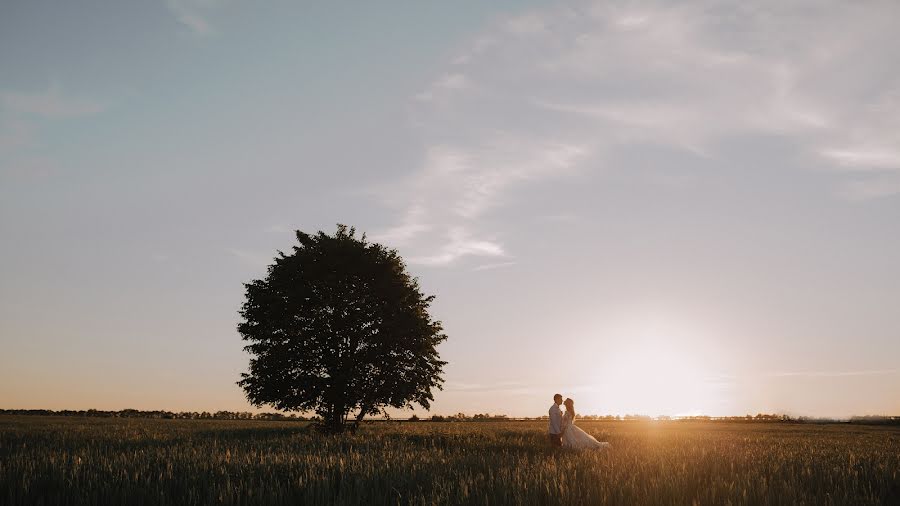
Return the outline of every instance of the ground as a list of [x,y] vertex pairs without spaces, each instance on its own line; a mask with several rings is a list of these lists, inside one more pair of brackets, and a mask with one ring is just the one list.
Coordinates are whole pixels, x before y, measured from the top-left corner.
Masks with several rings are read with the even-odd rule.
[[545,422],[376,422],[364,425],[356,435],[322,436],[302,422],[164,420],[23,416],[0,416],[0,504],[56,504],[660,504],[900,504],[900,427],[823,424],[703,422],[580,422],[581,428],[613,446],[610,451],[567,451],[548,447]]

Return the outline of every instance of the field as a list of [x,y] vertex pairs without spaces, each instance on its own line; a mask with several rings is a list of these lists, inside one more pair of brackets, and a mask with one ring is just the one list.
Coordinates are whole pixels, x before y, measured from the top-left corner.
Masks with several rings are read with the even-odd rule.
[[606,453],[553,450],[546,443],[543,422],[377,422],[363,426],[357,435],[322,436],[297,422],[164,420],[0,416],[0,505],[73,504],[713,504],[900,504],[900,427],[766,423],[688,422],[581,422],[583,429],[613,445]]

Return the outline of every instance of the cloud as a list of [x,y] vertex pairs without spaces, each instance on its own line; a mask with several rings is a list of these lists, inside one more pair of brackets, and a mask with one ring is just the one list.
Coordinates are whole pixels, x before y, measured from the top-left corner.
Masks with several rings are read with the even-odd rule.
[[531,12],[515,17],[506,21],[504,28],[510,33],[517,35],[532,35],[546,33],[547,29],[544,17],[535,12]]
[[456,91],[469,89],[473,86],[469,79],[466,75],[459,73],[448,73],[443,76],[430,85],[426,90],[416,95],[415,98],[420,101],[432,101],[439,97],[444,96],[452,92]]
[[527,395],[532,394],[536,391],[542,391],[545,386],[537,385],[533,385],[516,381],[501,381],[493,383],[472,383],[448,381],[444,385],[443,392],[454,393],[504,395]]
[[502,246],[498,243],[486,240],[473,239],[469,235],[468,231],[461,227],[449,230],[449,240],[435,254],[428,256],[415,256],[408,259],[411,264],[435,266],[446,265],[454,262],[458,259],[468,255],[494,257],[502,257],[506,256]]
[[[465,256],[505,256],[502,245],[493,240],[474,238],[480,233],[478,223],[487,212],[501,205],[504,193],[512,186],[565,174],[587,150],[584,146],[551,139],[523,139],[500,133],[488,134],[479,143],[461,147],[437,144],[428,148],[422,170],[394,188],[395,193],[412,196],[398,224],[373,235],[373,239],[395,246],[414,246],[413,242],[425,235],[431,235],[422,249],[431,251],[413,256],[411,263],[426,265],[448,265]],[[398,200],[397,195],[382,195],[392,201]]]
[[51,157],[47,156],[39,141],[40,128],[46,124],[100,113],[107,107],[103,104],[89,99],[72,97],[64,94],[59,85],[53,85],[45,91],[27,92],[0,90],[0,170],[5,175],[10,175],[19,180],[43,180],[55,173],[58,165]]
[[540,223],[554,223],[558,224],[569,223],[577,223],[583,221],[583,219],[577,215],[570,213],[557,213],[553,214],[550,214],[538,216],[534,219],[535,222]]
[[425,222],[426,207],[421,199],[416,199],[407,209],[404,217],[400,224],[380,233],[373,234],[371,237],[372,241],[385,243],[396,246],[402,246],[416,236],[431,229],[431,225]]
[[214,30],[208,19],[210,11],[224,3],[220,0],[166,0],[166,6],[171,13],[175,16],[176,20],[188,28],[195,34],[202,36],[213,34]]
[[511,261],[509,262],[502,262],[489,264],[485,264],[477,266],[472,270],[474,271],[492,270],[495,269],[509,267],[517,264]]
[[[637,147],[662,147],[709,159],[724,167],[735,162],[734,140],[775,139],[786,148],[758,155],[768,166],[790,170],[799,163],[846,177],[834,192],[846,198],[867,199],[900,193],[896,179],[879,178],[879,172],[896,171],[900,148],[900,45],[895,44],[895,20],[900,14],[900,3],[883,1],[863,5],[843,2],[681,3],[653,1],[637,3],[595,2],[539,7],[499,21],[458,53],[423,92],[411,97],[411,119],[422,140],[422,162],[408,177],[380,196],[398,210],[398,220],[382,233],[444,266],[475,252],[448,240],[448,230],[463,229],[471,238],[495,237],[491,242],[502,249],[503,231],[491,217],[500,209],[509,217],[517,189],[605,168],[617,151]],[[684,170],[673,161],[671,171]],[[628,165],[615,168],[627,174]]]
[[484,36],[478,38],[465,49],[455,56],[452,60],[452,65],[463,65],[469,62],[480,54],[489,49],[497,41],[489,36]]
[[811,371],[789,372],[781,372],[771,373],[770,376],[779,377],[837,377],[860,376],[867,376],[888,375],[900,372],[898,369],[883,369],[881,370],[868,370],[846,371]]
[[865,149],[826,149],[821,152],[822,155],[835,161],[840,165],[853,169],[872,170],[889,170],[900,171],[900,145],[894,149],[887,148]]

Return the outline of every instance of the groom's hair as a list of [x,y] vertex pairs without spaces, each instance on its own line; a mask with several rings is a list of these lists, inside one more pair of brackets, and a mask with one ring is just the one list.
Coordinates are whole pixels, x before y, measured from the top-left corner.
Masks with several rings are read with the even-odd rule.
[[554,401],[558,399],[562,399],[562,395],[557,393],[553,397]]

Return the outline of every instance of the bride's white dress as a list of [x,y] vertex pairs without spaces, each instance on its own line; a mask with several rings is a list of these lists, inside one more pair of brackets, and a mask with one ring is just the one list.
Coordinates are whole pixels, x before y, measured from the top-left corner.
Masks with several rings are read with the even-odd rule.
[[562,436],[562,446],[565,447],[580,449],[600,449],[609,448],[610,444],[607,442],[600,442],[592,436],[588,434],[575,424],[574,415],[567,412],[563,415],[562,426],[563,433]]

